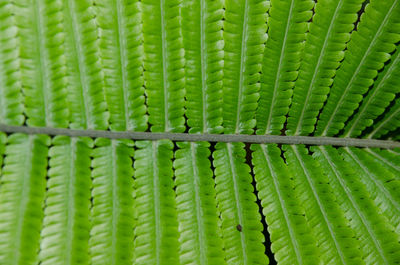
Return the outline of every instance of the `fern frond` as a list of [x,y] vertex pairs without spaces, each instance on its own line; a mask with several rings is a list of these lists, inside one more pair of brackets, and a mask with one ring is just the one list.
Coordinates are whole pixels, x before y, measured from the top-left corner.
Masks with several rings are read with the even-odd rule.
[[385,66],[384,71],[378,75],[378,79],[375,81],[373,86],[363,100],[361,105],[358,111],[346,125],[344,133],[344,137],[356,137],[362,134],[363,130],[367,127],[371,126],[376,118],[383,113],[391,101],[395,99],[396,94],[400,92],[400,49],[397,49],[394,55],[391,56],[391,61],[389,65]]
[[93,206],[91,210],[91,222],[92,228],[90,232],[90,239],[89,243],[91,260],[91,264],[132,264],[133,260],[133,237],[134,221],[133,198],[133,168],[132,164],[133,148],[133,141],[113,140],[97,138],[95,142],[96,147],[93,151],[92,169],[93,187],[92,192],[93,202]]
[[222,250],[222,241],[220,237],[219,225],[215,196],[213,173],[211,169],[211,164],[208,158],[210,154],[209,147],[210,144],[205,142],[182,142],[177,144],[180,149],[175,152],[175,159],[174,163],[175,173],[176,194],[180,239],[180,264],[224,264],[224,256]]
[[[4,133],[0,132],[0,183],[1,183],[2,170],[3,166],[3,157],[5,150],[6,143],[7,139],[7,137]],[[1,189],[1,185],[0,184],[0,189]]]
[[135,203],[136,224],[134,235],[135,239],[134,244],[134,258],[135,264],[179,264],[179,238],[175,196],[173,188],[173,172],[172,168],[173,146],[173,142],[166,140],[159,141],[137,141],[135,144],[138,149],[135,153],[135,160],[134,164],[135,170],[135,190],[136,194]]
[[303,146],[286,146],[285,156],[288,162],[289,168],[292,172],[297,172],[294,179],[296,188],[298,191],[298,200],[304,205],[305,215],[316,239],[320,252],[320,256],[323,264],[357,264],[361,263],[361,255],[358,242],[354,239],[354,234],[350,228],[347,220],[334,195],[328,179],[324,174],[321,167],[317,161],[313,160],[311,156],[307,155],[307,149]]
[[[260,221],[261,217],[259,213],[253,186],[251,185],[252,179],[249,166],[245,162],[245,158],[246,154],[243,143],[217,143],[216,150],[213,154],[213,160],[215,169],[216,195],[219,210],[222,222],[222,231],[223,245],[225,252],[225,259],[228,264],[268,264],[268,259],[264,253],[264,237],[262,233],[263,228]],[[239,225],[242,229],[236,229]]]
[[388,218],[390,223],[395,227],[397,233],[400,235],[400,195],[398,191],[400,190],[400,180],[396,179],[390,172],[379,164],[374,162],[370,157],[366,155],[365,151],[354,148],[345,148],[341,150],[345,160],[352,164],[358,175],[363,177],[359,178],[363,182],[371,196],[384,215]]
[[185,94],[184,83],[184,56],[181,27],[180,14],[180,8],[181,0],[143,0],[142,2],[144,62],[144,79],[146,90],[149,119],[152,132],[182,132],[185,130],[184,108],[184,98]]
[[340,0],[326,1],[318,1],[315,7],[315,14],[309,28],[305,44],[303,59],[300,66],[298,79],[296,80],[291,107],[287,124],[287,135],[308,135],[314,131],[314,126],[317,121],[317,117],[326,99],[335,74],[340,62],[343,58],[346,45],[350,38],[350,32],[354,27],[353,23],[357,20],[357,12],[360,10],[363,0]]
[[396,100],[395,103],[390,109],[384,116],[382,119],[373,124],[373,129],[366,137],[371,139],[372,138],[378,139],[383,136],[384,136],[388,133],[395,130],[400,127],[400,100]]
[[225,133],[235,133],[252,134],[256,124],[255,113],[259,97],[260,81],[260,76],[265,43],[267,39],[267,26],[266,22],[269,5],[269,1],[261,0],[252,0],[240,1],[232,0],[224,2],[226,7],[224,25],[224,65],[223,94],[223,124]]
[[266,220],[272,243],[271,248],[274,253],[275,258],[279,264],[319,264],[318,249],[317,250],[316,240],[312,235],[311,231],[304,216],[304,210],[301,204],[297,201],[295,188],[292,180],[293,176],[290,172],[280,156],[281,152],[279,148],[275,145],[252,145],[253,154],[252,161],[254,167],[255,179],[257,184],[258,196],[260,198]]
[[104,130],[108,128],[108,123],[109,115],[105,100],[103,75],[99,59],[98,34],[96,19],[91,0],[64,0],[63,3],[63,19],[65,34],[65,51],[67,75],[67,98],[71,122],[69,126],[73,129],[93,129]]
[[69,123],[68,112],[66,97],[66,64],[64,52],[64,33],[62,17],[62,0],[16,0],[14,12],[20,40],[21,74],[21,82],[24,95],[25,112],[27,116],[27,125],[34,126],[67,127]]
[[337,72],[328,100],[322,111],[317,125],[316,136],[333,136],[339,133],[348,119],[358,107],[360,102],[365,94],[373,83],[378,71],[383,67],[385,62],[390,58],[390,54],[395,48],[395,43],[400,40],[399,27],[400,29],[400,1],[396,0],[389,0],[383,2],[379,0],[371,0],[362,16],[357,30],[352,33],[350,42],[348,43],[344,60],[340,68]]
[[91,196],[90,192],[91,186],[91,173],[90,169],[91,163],[90,153],[93,146],[93,141],[88,138],[71,138],[63,136],[58,136],[53,139],[52,146],[49,151],[49,163],[50,169],[48,172],[47,190],[44,213],[43,227],[41,233],[41,246],[39,256],[40,264],[83,264],[89,264],[89,247],[88,247],[90,227],[89,217]]
[[386,168],[391,170],[393,174],[396,179],[400,180],[400,158],[399,154],[395,153],[391,153],[391,152],[387,150],[371,149],[367,148],[366,151],[369,155],[373,157],[378,163],[383,163],[381,164],[386,165]]
[[12,12],[14,2],[3,2],[0,5],[0,23],[1,27],[0,42],[0,122],[11,125],[22,125],[25,119],[23,112],[22,96],[21,89],[22,89],[20,80],[21,76],[20,66],[21,62],[19,50],[18,31],[15,24],[15,17]]
[[185,50],[186,104],[186,109],[187,123],[190,129],[189,133],[220,133],[222,129],[222,86],[224,58],[224,54],[223,49],[224,45],[223,38],[223,17],[224,13],[222,0],[217,0],[213,1],[207,0],[186,0],[182,2],[182,23],[183,41]]
[[141,24],[142,17],[140,12],[139,1],[101,0],[96,0],[96,4],[97,10],[96,19],[99,25],[100,45],[102,68],[104,72],[106,97],[110,114],[110,129],[119,131],[130,130],[144,131],[147,127],[147,121],[143,82],[143,55]]
[[363,257],[365,264],[398,264],[400,259],[400,249],[399,236],[395,233],[394,228],[383,215],[381,215],[379,209],[370,197],[368,192],[363,184],[350,164],[346,163],[340,156],[337,150],[329,146],[322,146],[318,148],[313,148],[314,153],[313,155],[323,168],[340,206],[345,211],[345,215],[349,221],[351,227],[359,241]]
[[293,86],[297,76],[306,36],[306,32],[308,28],[307,22],[312,16],[312,9],[314,5],[314,1],[310,0],[293,0],[287,1],[275,0],[271,0],[271,6],[268,19],[269,28],[262,67],[263,74],[261,78],[260,100],[256,115],[257,121],[257,134],[279,134],[284,125],[291,101]]
[[50,140],[49,136],[39,135],[32,135],[14,134],[8,137],[5,153],[5,158],[0,187],[0,264],[38,264],[37,255],[39,248],[40,233],[42,226],[42,219],[43,215],[42,211],[44,202],[48,147]]

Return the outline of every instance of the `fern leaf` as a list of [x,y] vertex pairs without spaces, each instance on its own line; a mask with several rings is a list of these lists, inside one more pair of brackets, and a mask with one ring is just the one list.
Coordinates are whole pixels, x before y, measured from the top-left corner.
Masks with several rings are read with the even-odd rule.
[[135,210],[137,218],[137,224],[135,228],[134,255],[135,264],[179,264],[179,238],[175,196],[173,188],[173,173],[172,169],[173,145],[171,141],[165,140],[151,142],[147,141],[136,141],[136,147],[139,148],[135,153],[135,187],[136,195]]
[[271,248],[274,253],[275,258],[279,264],[319,264],[318,252],[315,238],[313,238],[311,231],[304,216],[304,210],[297,200],[295,195],[296,191],[292,179],[292,175],[280,157],[281,151],[276,145],[252,145],[253,154],[252,161],[254,168],[255,178],[257,185],[258,195],[261,200],[261,202],[271,238],[272,243]]
[[359,241],[365,264],[397,264],[400,259],[400,248],[399,237],[394,231],[394,227],[392,227],[386,218],[380,214],[380,211],[374,203],[364,185],[359,179],[356,173],[352,168],[350,164],[346,163],[339,155],[336,149],[329,146],[316,148],[313,148],[314,156],[323,168],[329,180],[329,182],[342,209],[345,209],[345,214],[350,223],[350,225]]
[[175,158],[174,165],[175,171],[176,195],[180,237],[180,264],[224,264],[224,258],[222,250],[222,243],[218,226],[219,220],[217,210],[215,196],[213,173],[211,169],[211,164],[208,158],[210,156],[209,143],[203,142],[193,143],[182,142],[177,144],[180,149],[175,152]]
[[207,0],[186,0],[182,2],[182,24],[183,42],[185,50],[186,104],[186,115],[190,133],[220,133],[222,130],[222,89],[223,67],[224,63],[223,59],[224,55],[223,48],[224,44],[223,39],[223,17],[224,13],[222,0],[217,0],[213,1]]
[[321,136],[335,136],[344,126],[344,124],[358,106],[363,97],[373,83],[373,79],[377,76],[377,72],[383,67],[385,62],[390,58],[390,54],[395,48],[395,43],[400,40],[400,35],[398,30],[400,26],[400,1],[396,0],[381,1],[377,0],[371,0],[362,16],[357,30],[352,33],[351,39],[347,46],[347,49],[343,63],[337,73],[331,92],[318,121],[316,135]]
[[37,264],[37,253],[39,249],[40,232],[42,227],[42,209],[44,201],[48,147],[50,140],[49,136],[39,135],[32,135],[14,134],[8,137],[4,165],[2,173],[0,193],[0,264]]
[[133,258],[133,236],[134,223],[133,200],[133,169],[132,165],[133,147],[133,142],[129,141],[113,140],[98,138],[95,142],[96,147],[93,151],[92,171],[93,185],[92,193],[93,201],[93,206],[91,212],[91,218],[92,228],[90,232],[90,239],[89,243],[91,259],[91,264],[132,264]]
[[19,125],[23,124],[24,120],[22,98],[21,89],[22,89],[20,80],[21,76],[20,66],[21,62],[19,52],[18,31],[15,25],[15,18],[12,12],[13,6],[13,2],[2,2],[0,5],[0,23],[1,27],[0,42],[0,122],[5,124],[14,125]]
[[225,133],[233,133],[252,134],[256,124],[255,113],[259,96],[261,67],[264,49],[267,38],[267,27],[266,22],[269,5],[269,1],[261,0],[252,0],[240,1],[232,0],[225,2],[226,7],[224,25],[224,56],[223,119]]
[[100,44],[102,67],[105,77],[105,85],[106,97],[110,114],[110,128],[114,130],[135,130],[144,131],[147,127],[147,120],[144,94],[142,62],[143,58],[141,23],[142,18],[140,12],[139,1],[101,0],[96,0],[97,11],[96,18],[99,25]]
[[[256,197],[253,192],[252,179],[249,166],[245,162],[245,152],[243,143],[217,143],[216,150],[213,154],[215,172],[216,192],[216,196],[222,222],[222,232],[223,244],[225,252],[225,259],[228,264],[267,264],[268,260],[264,252],[262,228],[261,219],[256,202]],[[239,225],[241,229],[236,229]]]
[[180,0],[163,0],[159,1],[153,0],[142,0],[143,19],[144,59],[144,79],[146,90],[149,119],[152,132],[182,132],[185,130],[184,107],[184,98],[185,94],[184,85],[184,55],[182,39],[180,16]]
[[360,10],[363,0],[336,0],[332,1],[318,1],[315,7],[315,14],[309,30],[305,44],[304,53],[304,57],[300,66],[298,79],[296,80],[291,107],[287,124],[287,135],[307,135],[313,132],[317,117],[326,99],[335,74],[340,62],[343,58],[346,45],[350,38],[350,32],[354,27],[353,23],[357,20],[357,12]]
[[396,179],[400,180],[400,158],[399,154],[395,153],[392,153],[387,150],[371,149],[367,148],[369,149],[366,149],[366,152],[371,156],[379,163],[386,165],[386,168],[391,170],[393,174],[393,175]]
[[382,119],[373,124],[373,129],[367,136],[367,138],[376,138],[376,139],[380,138],[388,133],[393,131],[400,127],[400,100],[396,100],[395,103],[383,117]]
[[400,195],[398,191],[400,190],[400,180],[396,179],[391,173],[379,164],[376,163],[361,150],[354,148],[346,148],[342,150],[342,155],[344,156],[345,160],[352,164],[358,175],[363,177],[359,178],[364,184],[366,186],[367,190],[377,205],[395,228],[397,233],[400,235]]
[[[1,183],[2,170],[3,164],[3,157],[5,150],[6,143],[7,139],[6,135],[4,133],[0,132],[0,183]],[[1,189],[1,185],[0,184],[0,189]]]
[[67,75],[67,88],[68,92],[67,97],[71,122],[69,126],[73,129],[95,129],[104,130],[108,128],[108,122],[109,114],[106,110],[103,75],[99,59],[98,36],[95,14],[93,9],[91,0],[64,0],[63,3],[63,13],[65,36],[65,51]]
[[397,49],[396,53],[392,56],[390,65],[385,66],[384,71],[378,75],[378,79],[375,81],[373,86],[363,100],[361,105],[358,111],[346,125],[344,135],[346,137],[356,137],[360,135],[366,127],[372,126],[374,120],[385,111],[385,109],[400,91],[400,86],[398,85],[400,81],[400,49]]
[[312,10],[314,3],[312,0],[293,0],[287,1],[275,0],[271,0],[271,7],[269,13],[268,21],[269,27],[262,68],[263,75],[261,79],[260,100],[256,115],[257,119],[257,134],[279,134],[285,122],[291,100],[293,86],[297,76],[304,44],[306,33],[308,27],[307,22],[312,16]]
[[52,146],[49,151],[49,162],[50,170],[48,171],[47,192],[45,204],[43,227],[41,233],[41,249],[39,255],[40,264],[89,264],[89,251],[88,244],[89,240],[90,224],[89,219],[90,205],[91,173],[90,169],[91,161],[90,154],[93,143],[91,139],[87,138],[71,138],[63,136],[58,136],[53,139]]
[[62,0],[16,0],[14,12],[20,39],[21,73],[21,82],[25,97],[24,101],[27,118],[27,125],[34,126],[67,127],[69,123],[66,96],[66,82],[65,78],[66,74],[66,63],[64,55],[64,36],[62,22]]
[[362,263],[358,242],[356,241],[342,210],[340,209],[327,178],[324,174],[320,165],[308,155],[305,146],[286,146],[285,156],[288,162],[289,168],[292,172],[297,172],[294,179],[296,188],[298,191],[298,200],[304,205],[305,211],[305,215],[317,241],[320,252],[320,256],[323,264],[358,264]]

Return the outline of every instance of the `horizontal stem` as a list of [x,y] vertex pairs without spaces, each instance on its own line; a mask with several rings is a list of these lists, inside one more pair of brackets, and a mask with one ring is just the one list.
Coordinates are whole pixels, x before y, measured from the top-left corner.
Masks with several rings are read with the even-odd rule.
[[43,134],[55,136],[56,135],[63,135],[73,137],[89,137],[98,138],[121,139],[146,140],[155,140],[168,139],[174,141],[182,141],[195,142],[199,141],[218,142],[234,142],[257,143],[264,144],[268,143],[283,144],[329,145],[338,146],[349,146],[392,149],[396,148],[400,148],[400,142],[385,140],[350,138],[327,137],[295,136],[261,135],[227,134],[200,134],[178,133],[167,133],[140,132],[126,131],[122,132],[116,131],[92,130],[78,130],[58,128],[40,127],[12,126],[0,124],[0,131],[8,133]]

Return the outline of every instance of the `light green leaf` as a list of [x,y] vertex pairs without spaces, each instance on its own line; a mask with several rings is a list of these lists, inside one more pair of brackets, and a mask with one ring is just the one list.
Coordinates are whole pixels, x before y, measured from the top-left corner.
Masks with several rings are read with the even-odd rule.
[[49,151],[49,166],[46,197],[45,202],[46,207],[44,211],[43,227],[41,233],[41,246],[39,256],[40,264],[83,264],[89,264],[89,250],[88,246],[90,227],[89,217],[91,196],[90,192],[91,186],[91,173],[90,169],[91,161],[90,155],[93,144],[93,140],[86,138],[71,138],[63,136],[58,136],[53,139],[52,146]]
[[40,135],[39,136],[33,135],[29,136],[20,134],[14,134],[7,138],[4,165],[0,185],[0,264],[38,264],[38,259],[39,243],[42,226],[43,208],[46,183],[46,174],[48,147],[50,140],[48,136]]

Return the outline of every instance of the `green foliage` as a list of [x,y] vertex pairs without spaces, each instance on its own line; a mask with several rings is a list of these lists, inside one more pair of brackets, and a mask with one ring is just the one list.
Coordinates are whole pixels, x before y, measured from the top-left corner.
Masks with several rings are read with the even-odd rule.
[[226,5],[224,25],[224,64],[223,111],[224,133],[237,133],[251,134],[256,124],[255,113],[259,97],[260,77],[264,48],[264,44],[267,39],[267,28],[266,21],[269,2],[261,0],[251,0],[247,1],[227,1]]
[[262,71],[260,97],[259,105],[257,111],[257,134],[279,134],[284,125],[291,101],[291,97],[293,92],[294,82],[298,75],[298,69],[302,55],[308,25],[307,21],[312,17],[312,9],[314,5],[313,0],[293,0],[287,1],[271,0],[271,7],[268,20],[269,27],[263,62]]
[[48,148],[50,137],[41,135],[37,136],[30,136],[19,134],[15,134],[7,138],[7,146],[5,152],[6,157],[4,163],[0,184],[0,264],[36,264],[43,216],[42,208],[44,201],[46,182],[46,173]]
[[348,123],[347,123],[344,134],[349,137],[354,137],[359,136],[366,127],[373,125],[374,119],[383,113],[385,109],[395,98],[396,94],[400,92],[400,51],[398,48],[393,56],[392,55],[390,64],[385,67],[383,72],[379,76],[363,101],[358,111]]
[[344,125],[347,120],[359,106],[359,102],[363,99],[363,95],[368,91],[370,86],[374,83],[374,79],[377,75],[379,70],[383,68],[384,64],[390,57],[390,53],[394,51],[395,45],[400,39],[400,2],[397,0],[389,0],[383,2],[379,0],[371,0],[361,17],[357,30],[352,33],[350,42],[348,43],[344,60],[340,68],[337,72],[331,91],[330,95],[322,112],[317,126],[316,135],[329,136],[337,135]]
[[97,12],[96,21],[99,26],[99,31],[100,39],[99,43],[101,54],[102,69],[104,73],[104,77],[106,97],[110,114],[110,128],[114,130],[131,130],[144,131],[147,126],[147,120],[144,94],[143,79],[143,65],[142,29],[139,22],[142,17],[139,11],[138,1],[97,0],[96,2]]
[[293,172],[297,172],[293,179],[298,190],[298,199],[304,206],[306,218],[316,240],[320,251],[320,257],[323,264],[327,264],[331,262],[335,264],[362,264],[359,248],[359,243],[354,237],[353,231],[349,228],[349,223],[345,216],[336,199],[327,177],[323,172],[321,166],[312,157],[307,155],[307,150],[302,146],[287,146],[285,154],[289,168]]
[[132,168],[133,145],[132,141],[114,140],[99,138],[95,141],[95,148],[92,153],[93,158],[91,167],[93,168],[92,173],[93,182],[92,193],[93,200],[90,217],[91,223],[90,239],[89,243],[91,259],[91,264],[131,264],[133,255],[133,235],[134,223],[133,200],[133,166]]
[[344,56],[344,52],[346,45],[350,38],[350,32],[354,27],[353,23],[356,21],[358,12],[361,6],[362,0],[337,0],[331,1],[324,0],[316,2],[315,13],[313,17],[313,21],[310,25],[305,44],[303,59],[300,64],[299,75],[295,85],[292,103],[289,114],[287,129],[287,135],[307,135],[313,132],[314,128],[319,112],[327,98],[336,70]]
[[215,197],[213,174],[211,168],[211,164],[208,158],[210,156],[209,143],[201,142],[197,143],[178,143],[180,149],[175,152],[175,156],[174,167],[175,171],[176,197],[179,226],[180,240],[180,264],[224,264],[224,258],[222,250],[222,243],[218,226],[219,220],[216,208],[217,203]]
[[389,220],[390,223],[394,226],[397,233],[400,234],[400,195],[398,191],[400,188],[400,180],[395,178],[393,174],[380,164],[374,163],[372,159],[365,153],[355,148],[347,148],[343,151],[343,155],[346,161],[351,162],[358,175],[364,176],[361,180],[376,203],[383,213]]
[[16,0],[11,10],[15,15],[16,28],[20,41],[21,71],[20,81],[23,89],[25,110],[27,117],[27,125],[33,126],[67,127],[69,123],[69,116],[66,98],[66,67],[65,52],[63,43],[65,38],[62,20],[62,0],[47,0],[43,1],[39,0]]
[[73,129],[107,129],[109,114],[106,110],[106,105],[104,93],[104,87],[103,74],[99,60],[98,35],[96,25],[96,19],[91,0],[63,0],[63,14],[64,28],[66,33],[65,42],[66,69],[68,74],[67,79],[67,97],[71,122],[70,127]]
[[180,0],[164,0],[160,1],[150,0],[142,0],[143,16],[143,35],[144,57],[144,82],[146,89],[147,102],[149,117],[149,122],[152,126],[150,131],[157,132],[169,131],[172,132],[183,132],[185,121],[183,116],[184,112],[184,56],[183,43],[181,29],[181,23],[179,18],[180,8]]
[[190,128],[189,132],[194,133],[218,133],[222,131],[222,85],[224,58],[224,53],[223,49],[224,45],[222,32],[224,11],[223,8],[223,1],[219,0],[212,1],[210,0],[185,0],[182,4],[182,29],[185,54],[185,68],[186,110],[187,124]]
[[264,237],[262,233],[262,227],[259,214],[253,187],[251,184],[252,180],[250,173],[250,168],[245,162],[245,152],[243,143],[217,143],[216,150],[213,154],[214,164],[215,169],[216,197],[221,218],[222,224],[221,224],[223,244],[225,251],[225,259],[228,264],[266,264],[268,260],[264,253],[264,247],[262,244]]
[[272,245],[271,248],[275,255],[275,258],[279,264],[319,264],[319,253],[317,249],[316,241],[311,232],[311,228],[308,226],[303,206],[299,203],[293,181],[293,174],[289,171],[287,166],[280,157],[281,153],[279,148],[275,145],[252,145],[253,155],[252,162],[254,166],[255,179],[257,183],[258,197],[260,198],[263,209],[263,213],[268,224],[268,230],[271,236]]
[[19,47],[17,31],[13,27],[15,24],[15,16],[13,16],[12,7],[12,3],[3,3],[0,3],[0,23],[1,27],[0,42],[0,112],[0,122],[13,125],[21,125],[24,121],[25,118],[23,114],[22,94],[20,93],[21,87],[21,82],[19,81],[21,77],[20,61],[18,50]]
[[[400,140],[400,81],[399,76],[400,0],[161,0],[1,0],[0,5],[0,124],[24,125],[34,133],[33,127],[42,126],[88,130],[171,132],[332,136]],[[16,134],[0,134],[0,264],[268,264],[268,260],[282,264],[400,264],[400,149],[386,150],[375,148],[337,148],[330,146],[286,146],[263,144],[151,141]]]
[[344,162],[338,154],[337,150],[332,147],[321,147],[312,149],[316,152],[312,155],[320,162],[333,188],[334,193],[342,209],[345,209],[345,215],[350,222],[350,225],[360,243],[360,248],[363,254],[363,259],[366,264],[396,264],[400,259],[400,252],[399,235],[395,233],[394,228],[383,215],[380,214],[380,209],[375,205],[368,192],[363,185],[349,163]]
[[135,160],[134,165],[135,171],[135,198],[136,226],[134,230],[134,256],[135,264],[179,264],[179,242],[178,223],[176,209],[175,194],[173,188],[172,152],[173,144],[171,141],[164,140],[151,142],[147,141],[136,141],[137,150],[134,156]]
[[90,227],[89,217],[90,207],[91,172],[90,170],[91,160],[90,156],[93,145],[93,140],[86,138],[70,138],[62,136],[58,136],[53,139],[52,146],[49,151],[49,166],[47,186],[43,224],[41,235],[41,246],[39,256],[40,264],[89,264],[89,250],[88,246]]

